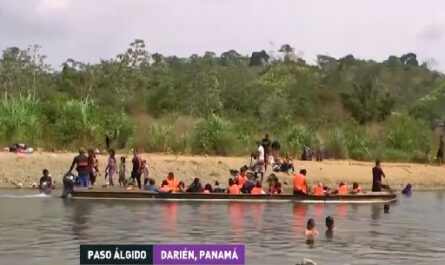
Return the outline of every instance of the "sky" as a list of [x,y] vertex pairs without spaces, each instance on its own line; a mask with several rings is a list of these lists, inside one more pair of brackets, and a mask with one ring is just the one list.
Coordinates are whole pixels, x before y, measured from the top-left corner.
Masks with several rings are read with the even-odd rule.
[[445,0],[0,0],[0,50],[13,46],[24,48],[36,44],[42,45],[42,53],[48,56],[47,61],[56,69],[68,58],[94,63],[102,59],[112,58],[124,51],[135,38],[144,39],[149,52],[184,57],[209,51],[219,53],[232,49],[246,55],[258,50],[277,51],[282,44],[287,43],[294,47],[297,53],[310,63],[315,63],[317,53],[339,58],[352,53],[356,58],[383,60],[392,55],[400,55],[410,52],[416,53],[420,61],[433,62],[432,67],[445,73]]

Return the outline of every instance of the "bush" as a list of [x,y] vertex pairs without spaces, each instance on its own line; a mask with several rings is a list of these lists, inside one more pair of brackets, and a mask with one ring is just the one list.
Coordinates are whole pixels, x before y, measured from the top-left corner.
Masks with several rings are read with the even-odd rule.
[[29,144],[35,144],[41,139],[42,131],[42,127],[44,123],[42,115],[38,106],[39,102],[28,97],[18,97],[7,100],[3,100],[0,105],[0,134],[2,138],[1,140],[6,141],[10,144],[10,141],[14,141],[25,142]]
[[171,142],[170,145],[171,149],[175,154],[184,153],[186,152],[189,146],[190,137],[189,133],[186,133],[178,137],[174,137]]
[[319,144],[319,140],[317,135],[314,130],[301,125],[299,126],[295,126],[286,132],[284,136],[284,147],[283,145],[284,150],[293,155],[301,153],[305,145],[313,149],[317,145]]
[[105,133],[105,129],[103,125],[104,122],[103,115],[97,107],[90,101],[83,101],[71,100],[64,103],[61,107],[56,121],[54,125],[54,129],[53,133],[55,136],[55,140],[62,145],[67,146],[67,145],[86,146],[93,145],[98,142],[101,142],[102,138]]
[[387,122],[385,127],[386,135],[384,141],[386,147],[392,149],[398,150],[409,153],[417,152],[424,153],[429,153],[432,149],[433,144],[432,141],[432,132],[428,128],[427,124],[423,121],[415,119],[407,115],[398,115],[390,118]]
[[171,143],[172,139],[174,139],[171,126],[167,125],[161,125],[155,124],[150,126],[149,131],[147,137],[147,142],[146,147],[149,149],[146,151],[155,152],[165,152],[169,151],[169,144]]
[[329,132],[325,146],[325,149],[326,157],[329,158],[343,159],[348,158],[349,153],[346,136],[344,130],[341,128],[336,128]]
[[233,154],[237,147],[237,139],[236,134],[233,130],[230,122],[222,118],[215,114],[212,114],[209,118],[198,123],[196,127],[195,134],[193,141],[192,150],[195,153],[206,153],[213,154],[226,155]]

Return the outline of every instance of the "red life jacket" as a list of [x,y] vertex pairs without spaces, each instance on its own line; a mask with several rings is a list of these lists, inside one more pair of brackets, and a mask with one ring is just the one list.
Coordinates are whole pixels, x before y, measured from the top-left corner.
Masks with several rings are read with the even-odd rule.
[[338,192],[338,194],[343,195],[347,194],[348,192],[347,193],[347,188],[346,184],[344,185],[339,185],[337,190]]

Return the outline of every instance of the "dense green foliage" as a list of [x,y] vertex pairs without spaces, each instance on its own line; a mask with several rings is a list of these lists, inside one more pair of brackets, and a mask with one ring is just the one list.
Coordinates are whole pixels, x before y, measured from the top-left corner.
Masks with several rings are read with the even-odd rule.
[[427,64],[418,62],[415,54],[409,53],[399,57],[393,56],[382,62],[356,59],[351,55],[338,59],[323,55],[318,55],[316,65],[309,64],[294,54],[294,48],[286,44],[279,49],[279,56],[274,56],[263,51],[254,52],[248,57],[231,50],[218,55],[207,51],[204,56],[193,55],[189,58],[167,57],[157,53],[150,54],[142,40],[135,40],[125,52],[112,59],[95,64],[86,64],[69,58],[57,71],[50,68],[36,46],[23,50],[13,47],[4,50],[0,62],[0,142],[7,144],[18,140],[48,149],[72,149],[81,146],[103,145],[106,133],[111,137],[115,148],[135,147],[154,152],[201,153],[229,155],[249,154],[254,149],[256,141],[265,131],[281,142],[283,151],[298,155],[304,146],[323,149],[328,157],[368,160],[373,158],[423,161],[433,157],[436,140],[431,128],[444,117],[445,104],[445,78],[441,73],[430,70]]

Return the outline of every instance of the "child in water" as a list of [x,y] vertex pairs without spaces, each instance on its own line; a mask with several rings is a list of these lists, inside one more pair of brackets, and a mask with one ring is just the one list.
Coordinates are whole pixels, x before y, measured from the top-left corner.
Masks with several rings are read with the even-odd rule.
[[311,237],[312,238],[318,235],[319,234],[317,230],[315,228],[315,223],[314,219],[310,218],[307,223],[307,227],[305,232],[305,236],[307,237]]
[[327,216],[325,221],[326,225],[326,230],[325,234],[327,238],[331,238],[333,237],[334,229],[334,221],[333,217],[329,216]]
[[125,186],[127,182],[125,177],[126,171],[126,167],[125,163],[126,161],[125,157],[122,156],[120,159],[119,170],[119,185],[121,186]]

